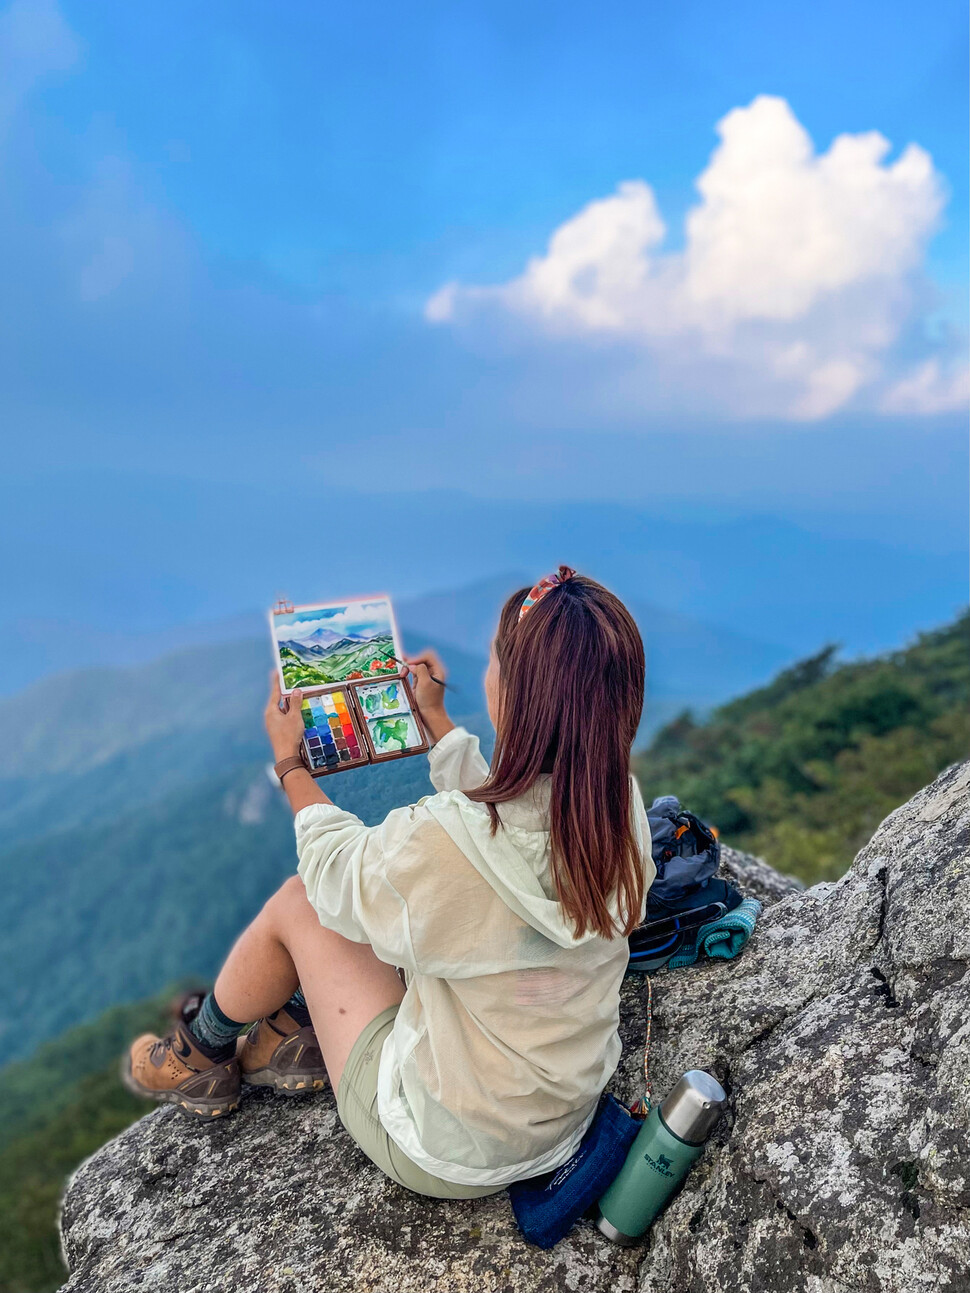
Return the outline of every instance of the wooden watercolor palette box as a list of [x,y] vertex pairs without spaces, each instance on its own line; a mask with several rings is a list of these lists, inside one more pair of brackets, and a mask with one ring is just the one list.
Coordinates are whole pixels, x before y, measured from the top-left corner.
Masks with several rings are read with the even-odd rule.
[[313,777],[426,752],[430,746],[410,685],[391,604],[385,595],[329,603],[295,606],[281,601],[269,615],[276,663],[284,696],[299,688],[303,691],[302,715],[305,730],[300,754]]

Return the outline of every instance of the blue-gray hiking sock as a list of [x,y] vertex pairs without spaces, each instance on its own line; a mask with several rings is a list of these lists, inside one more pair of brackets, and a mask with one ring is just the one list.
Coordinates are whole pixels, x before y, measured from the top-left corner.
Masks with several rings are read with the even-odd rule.
[[186,1025],[203,1052],[212,1059],[220,1061],[231,1058],[235,1051],[236,1039],[247,1023],[230,1019],[219,1007],[213,992],[209,992],[205,997],[196,1015]]
[[311,1025],[311,1019],[302,988],[298,987],[283,1009],[302,1027]]

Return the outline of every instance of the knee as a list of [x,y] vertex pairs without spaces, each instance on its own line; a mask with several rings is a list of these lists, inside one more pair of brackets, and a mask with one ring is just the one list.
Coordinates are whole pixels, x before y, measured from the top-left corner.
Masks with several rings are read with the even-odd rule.
[[294,921],[309,914],[315,915],[307,897],[304,884],[298,875],[293,875],[286,880],[265,904],[259,918],[276,931],[291,927]]
[[277,891],[277,895],[284,903],[289,904],[308,901],[304,884],[299,875],[295,874],[287,878]]

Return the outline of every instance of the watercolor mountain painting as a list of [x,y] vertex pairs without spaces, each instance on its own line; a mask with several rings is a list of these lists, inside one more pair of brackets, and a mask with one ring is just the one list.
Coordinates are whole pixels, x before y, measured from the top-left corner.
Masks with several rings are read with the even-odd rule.
[[324,685],[394,672],[399,668],[399,652],[389,598],[300,607],[288,612],[271,614],[271,622],[284,691]]

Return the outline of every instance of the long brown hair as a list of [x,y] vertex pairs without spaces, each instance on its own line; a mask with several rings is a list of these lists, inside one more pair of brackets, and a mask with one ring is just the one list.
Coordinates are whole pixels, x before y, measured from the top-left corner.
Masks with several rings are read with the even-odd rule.
[[[642,712],[645,676],[644,646],[634,620],[619,599],[596,581],[559,567],[563,581],[550,589],[520,619],[519,612],[529,588],[514,593],[503,606],[495,641],[501,681],[495,750],[488,780],[466,796],[489,806],[493,834],[500,823],[496,806],[528,791],[542,772],[551,772],[550,825],[551,871],[559,900],[580,938],[590,929],[609,939],[628,936],[639,922],[644,890],[643,862],[631,819],[630,754]],[[607,905],[613,893],[624,926],[618,930]]]

